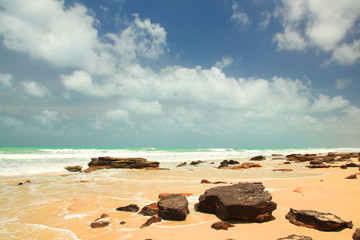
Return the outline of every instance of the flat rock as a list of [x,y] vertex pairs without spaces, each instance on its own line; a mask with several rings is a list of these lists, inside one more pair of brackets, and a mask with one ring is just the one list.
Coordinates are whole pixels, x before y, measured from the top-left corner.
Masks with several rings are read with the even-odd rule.
[[159,162],[147,161],[147,159],[143,158],[123,158],[103,157],[99,157],[97,158],[92,158],[90,162],[88,164],[89,167],[100,166],[107,166],[111,168],[118,168],[135,169],[154,168],[158,168],[159,166]]
[[196,211],[215,214],[220,220],[235,220],[257,222],[262,222],[272,220],[272,211],[276,209],[277,204],[271,201],[272,197],[268,191],[264,191],[264,186],[260,183],[239,183],[228,186],[223,186],[207,189],[204,194],[199,197],[199,202],[195,206]]
[[154,216],[152,217],[145,222],[140,228],[148,227],[149,226],[154,223],[161,222],[161,218]]
[[164,219],[170,220],[181,221],[185,220],[187,216],[189,213],[188,202],[185,196],[178,194],[174,195],[170,195],[158,201],[159,212],[159,216]]
[[89,173],[96,170],[107,169],[112,168],[109,166],[93,166],[91,167],[90,167],[84,170],[85,173]]
[[101,220],[99,221],[95,221],[90,224],[90,227],[93,228],[102,228],[107,226],[111,223],[109,221],[105,221]]
[[160,193],[158,196],[159,199],[164,199],[164,198],[169,196],[172,195],[182,195],[186,197],[194,195],[191,193]]
[[70,172],[81,172],[82,168],[82,166],[77,165],[75,166],[66,166],[65,169]]
[[256,156],[251,158],[250,160],[254,161],[258,161],[265,160],[265,157],[261,155],[260,156]]
[[211,225],[211,229],[212,228],[216,230],[228,230],[229,227],[233,227],[235,226],[231,224],[226,222],[220,221],[218,222],[217,222]]
[[298,235],[293,234],[291,235],[290,235],[286,237],[282,238],[278,238],[277,240],[313,240],[312,238],[308,236]]
[[273,171],[287,172],[293,171],[293,169],[274,169]]
[[287,219],[292,223],[299,226],[305,227],[312,228],[323,231],[332,231],[341,230],[345,228],[352,228],[354,224],[350,221],[348,222],[343,220],[339,217],[333,214],[329,213],[324,213],[311,210],[300,210],[290,209],[289,213],[286,215],[286,219]]
[[357,179],[357,174],[353,174],[351,175],[350,175],[344,178],[347,179]]
[[116,208],[116,211],[120,211],[131,212],[137,212],[139,211],[139,207],[135,204],[131,204],[126,206]]

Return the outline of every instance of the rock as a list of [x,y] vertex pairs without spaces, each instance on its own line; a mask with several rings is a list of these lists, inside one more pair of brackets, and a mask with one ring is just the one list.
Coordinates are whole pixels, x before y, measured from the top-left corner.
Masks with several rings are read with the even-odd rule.
[[164,219],[170,220],[181,221],[185,220],[187,215],[189,214],[188,202],[185,196],[178,194],[176,195],[170,195],[158,201],[159,212],[159,216]]
[[347,179],[357,179],[357,175],[355,174],[351,174],[353,175],[350,175],[344,178]]
[[143,228],[149,226],[154,223],[160,222],[161,220],[161,218],[154,216],[152,217],[145,222],[140,228]]
[[157,203],[153,203],[143,207],[141,211],[138,213],[143,215],[146,216],[152,216],[157,215],[159,211],[158,205]]
[[352,236],[353,240],[360,240],[360,228],[357,228],[353,235]]
[[305,227],[312,228],[323,231],[332,231],[341,230],[344,228],[352,228],[353,224],[351,221],[347,222],[343,220],[339,217],[333,214],[329,213],[324,213],[311,210],[300,210],[290,209],[289,213],[286,215],[286,219],[287,219],[292,223],[299,226]]
[[81,172],[82,168],[82,167],[78,165],[76,166],[69,166],[65,167],[66,170],[70,172]]
[[322,162],[316,161],[314,161],[310,163],[311,164],[306,166],[306,167],[311,168],[330,168],[330,165],[327,165]]
[[252,168],[263,167],[259,164],[250,162],[245,162],[240,165],[231,167],[229,169],[235,170],[239,170]]
[[226,184],[226,182],[222,181],[215,181],[217,182],[213,182],[213,184]]
[[220,221],[218,222],[217,222],[211,225],[211,228],[218,230],[228,230],[229,227],[233,227],[235,226],[231,224],[226,222]]
[[84,170],[85,173],[89,173],[96,170],[107,169],[112,168],[109,166],[93,166],[91,167],[90,167]]
[[159,166],[159,162],[146,161],[148,160],[144,158],[121,158],[103,157],[99,157],[97,158],[92,158],[90,163],[89,161],[88,165],[89,167],[100,166],[107,166],[111,168],[120,168],[135,169],[154,168],[158,168]]
[[92,228],[102,228],[107,226],[111,223],[108,221],[95,221],[91,223],[90,226]]
[[223,160],[220,164],[218,168],[222,168],[227,167],[230,165],[234,165],[239,164],[239,162],[234,160]]
[[193,161],[189,164],[192,165],[197,165],[201,163],[204,163],[206,161],[197,160],[199,161]]
[[273,154],[270,156],[275,157],[279,157],[284,155],[282,154]]
[[188,165],[186,164],[188,163],[184,162],[179,164],[175,167],[180,167]]
[[350,167],[360,167],[360,165],[358,164],[352,163],[348,163],[346,164],[341,166],[341,167],[344,166],[347,168]]
[[162,199],[169,196],[174,195],[182,195],[186,197],[194,195],[191,193],[160,193],[158,196],[159,199]]
[[99,218],[94,221],[96,221],[106,218],[107,218],[110,216],[108,215],[104,213],[105,214],[102,214]]
[[312,238],[308,236],[298,235],[293,234],[283,238],[279,238],[276,240],[313,240]]
[[303,193],[303,191],[302,187],[296,187],[293,191],[293,192],[302,193]]
[[203,179],[201,181],[202,184],[211,184],[211,182],[209,180]]
[[127,224],[126,223],[125,221],[122,221],[118,224],[123,225]]
[[272,171],[276,171],[287,172],[293,171],[293,169],[275,169]]
[[199,202],[195,206],[196,211],[215,214],[220,220],[239,220],[257,222],[262,222],[271,220],[272,217],[271,212],[276,209],[277,204],[271,201],[272,197],[268,191],[264,191],[264,186],[260,183],[240,183],[228,186],[223,186],[207,189],[204,194],[199,197]]
[[120,207],[116,208],[116,211],[120,211],[131,212],[137,212],[139,211],[139,207],[135,204],[130,204],[130,205],[122,207]]
[[20,185],[29,184],[31,183],[31,181],[27,179],[28,180],[22,181],[24,182],[20,182],[16,185]]
[[261,155],[260,156],[256,156],[251,158],[250,160],[254,161],[258,161],[265,160],[265,157]]

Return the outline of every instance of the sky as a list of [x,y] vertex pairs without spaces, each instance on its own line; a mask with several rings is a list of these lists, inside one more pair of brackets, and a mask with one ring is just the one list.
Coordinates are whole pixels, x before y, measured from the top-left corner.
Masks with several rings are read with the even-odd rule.
[[360,147],[360,5],[358,0],[180,0],[7,0],[0,0],[0,146],[81,147],[108,147],[113,148],[134,147],[189,148],[221,147],[246,148]]

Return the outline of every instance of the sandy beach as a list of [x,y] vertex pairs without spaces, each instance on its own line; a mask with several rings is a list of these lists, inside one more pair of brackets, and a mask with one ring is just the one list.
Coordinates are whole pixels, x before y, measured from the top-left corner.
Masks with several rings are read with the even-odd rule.
[[[264,167],[255,169],[231,170],[216,169],[220,161],[206,161],[198,166],[188,166],[177,169],[173,163],[168,170],[105,169],[87,173],[73,173],[58,175],[38,175],[30,179],[30,184],[17,177],[9,177],[2,180],[1,194],[8,196],[0,202],[2,213],[0,239],[80,239],[84,240],[101,239],[152,239],[157,240],[168,239],[244,239],[248,240],[265,239],[276,239],[293,234],[309,236],[316,240],[335,239],[350,239],[356,228],[360,227],[360,220],[358,203],[360,195],[360,179],[344,179],[349,175],[359,173],[359,168],[330,168],[308,169],[306,162],[281,165],[283,160],[258,161]],[[261,182],[272,195],[277,208],[273,213],[274,219],[264,223],[230,222],[236,226],[225,230],[212,230],[211,225],[220,220],[214,215],[195,211],[194,206],[198,201],[199,196],[212,187],[229,185],[240,182]],[[148,227],[140,228],[150,217],[135,213],[115,211],[117,207],[136,204],[141,208],[151,203],[157,202],[159,193],[192,193],[188,198],[190,212],[185,221],[171,221],[163,220]],[[333,213],[345,220],[353,222],[355,228],[332,232],[326,232],[293,225],[285,217],[291,208],[313,210]],[[109,216],[106,220],[110,221],[110,225],[103,228],[90,228],[90,224],[105,213]],[[227,182],[220,184],[201,184],[202,179]],[[289,172],[273,172],[272,169],[287,168],[294,170]],[[358,163],[358,159],[354,158],[348,161]]]

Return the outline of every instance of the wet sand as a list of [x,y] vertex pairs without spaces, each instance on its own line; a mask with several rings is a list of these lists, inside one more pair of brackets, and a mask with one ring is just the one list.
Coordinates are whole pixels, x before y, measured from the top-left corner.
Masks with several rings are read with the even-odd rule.
[[[0,239],[89,239],[151,239],[155,240],[184,239],[244,239],[248,240],[267,239],[275,239],[293,234],[312,236],[315,240],[336,239],[350,239],[355,229],[360,227],[359,203],[360,197],[360,179],[344,179],[348,176],[359,172],[358,168],[339,169],[341,168],[311,169],[306,168],[307,163],[296,163],[280,166],[281,161],[258,162],[263,165],[265,169],[227,170],[215,169],[220,164],[205,163],[201,166],[190,166],[183,168],[173,168],[169,171],[123,170],[102,170],[88,174],[83,173],[64,176],[34,176],[29,183],[20,186],[16,184],[24,179],[14,177],[1,180],[1,205]],[[203,178],[213,181],[224,181],[228,184],[240,182],[261,182],[273,194],[273,201],[277,203],[277,209],[273,212],[274,220],[262,223],[234,223],[235,227],[224,230],[213,230],[210,225],[220,220],[215,216],[194,211],[194,205],[207,188],[223,185],[201,184]],[[158,194],[165,192],[172,193],[192,193],[193,196],[188,197],[190,213],[185,221],[180,222],[170,221],[163,221],[144,228],[139,227],[149,218],[135,213],[114,211],[118,207],[136,203],[139,207],[158,201]],[[325,232],[293,225],[284,218],[290,208],[305,209],[334,213],[346,221],[353,221],[355,228],[332,232]],[[88,226],[103,213],[108,214],[111,224],[105,228],[93,229]],[[294,172],[271,172],[277,168],[293,168]],[[125,221],[125,225],[120,225],[120,221]],[[300,192],[294,192],[297,187]]]

